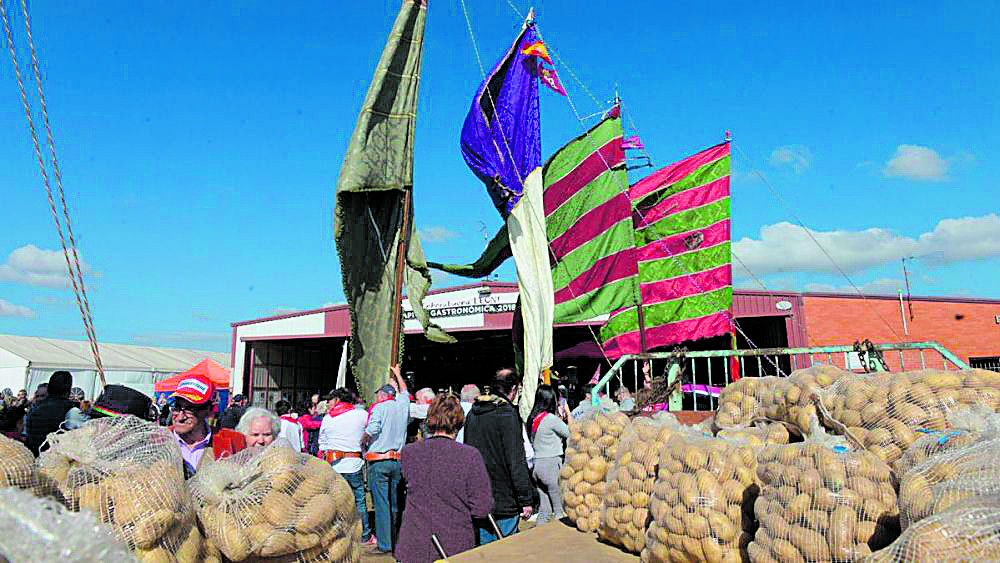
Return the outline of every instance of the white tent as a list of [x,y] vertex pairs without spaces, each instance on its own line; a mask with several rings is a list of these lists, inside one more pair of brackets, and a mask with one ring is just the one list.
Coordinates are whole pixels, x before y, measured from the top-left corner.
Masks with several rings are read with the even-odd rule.
[[[99,394],[100,386],[89,342],[9,335],[0,335],[0,389],[9,388],[15,393],[20,389],[26,389],[30,395],[39,383],[47,382],[53,371],[68,370],[73,376],[73,386],[82,388],[89,400]],[[107,382],[127,385],[152,397],[154,382],[187,370],[205,358],[210,358],[224,366],[230,366],[229,353],[119,344],[98,344]]]

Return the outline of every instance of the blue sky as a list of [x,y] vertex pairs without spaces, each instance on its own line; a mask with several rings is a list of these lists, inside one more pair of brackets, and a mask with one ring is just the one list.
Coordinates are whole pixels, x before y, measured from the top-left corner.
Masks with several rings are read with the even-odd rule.
[[[1000,221],[997,200],[1000,161],[990,149],[998,145],[1000,50],[993,25],[1000,20],[998,4],[989,2],[781,3],[702,3],[688,7],[636,0],[611,13],[605,5],[553,0],[536,5],[541,34],[564,63],[556,66],[580,116],[596,113],[618,91],[625,103],[627,125],[640,135],[658,167],[721,141],[726,129],[734,134],[732,202],[735,253],[771,289],[839,290],[851,283],[869,292],[896,291],[902,256],[927,255],[910,263],[914,293],[1000,297]],[[399,3],[373,0],[367,2],[33,3],[32,20],[64,181],[87,277],[96,332],[105,341],[228,350],[229,322],[343,301],[331,230],[335,182],[360,103]],[[481,74],[459,1],[430,0],[416,145],[415,208],[427,255],[441,261],[471,261],[500,223],[498,215],[458,152],[458,133]],[[59,246],[34,157],[9,56],[0,58],[0,333],[82,339],[82,326],[65,279]],[[511,41],[521,22],[507,2],[466,0],[484,66],[490,66]],[[542,91],[543,149],[548,154],[592,124],[578,121],[567,99]],[[11,14],[22,72],[27,55],[22,16]],[[834,258],[835,268],[797,223],[801,220]],[[760,287],[738,266],[737,285]],[[513,279],[513,267],[506,265],[500,277]],[[511,0],[523,13],[529,4]],[[439,286],[458,281],[441,276]]]

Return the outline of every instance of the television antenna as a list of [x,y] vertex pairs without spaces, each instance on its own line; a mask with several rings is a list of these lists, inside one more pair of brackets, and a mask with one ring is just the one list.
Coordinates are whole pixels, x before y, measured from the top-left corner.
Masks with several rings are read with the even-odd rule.
[[912,322],[914,318],[911,295],[911,288],[908,275],[907,264],[906,264],[908,260],[918,260],[930,256],[943,253],[945,251],[941,250],[919,255],[915,255],[905,256],[901,258],[902,268],[906,293],[906,297],[909,320]]

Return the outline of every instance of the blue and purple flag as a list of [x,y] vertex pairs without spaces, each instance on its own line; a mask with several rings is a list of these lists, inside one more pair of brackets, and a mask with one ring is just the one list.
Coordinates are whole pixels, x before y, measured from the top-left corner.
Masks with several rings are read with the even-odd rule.
[[538,86],[537,55],[524,53],[539,41],[534,24],[528,24],[501,59],[493,68],[477,90],[461,132],[461,149],[468,166],[484,183],[501,216],[506,219],[521,197],[527,175],[541,165],[540,124]]

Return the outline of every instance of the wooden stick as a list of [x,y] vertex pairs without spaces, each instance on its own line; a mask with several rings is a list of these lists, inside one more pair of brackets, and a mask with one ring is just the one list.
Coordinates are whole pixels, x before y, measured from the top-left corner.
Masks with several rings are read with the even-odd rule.
[[501,532],[492,514],[488,514],[488,518],[494,529],[499,540],[505,537]]
[[412,191],[405,188],[403,199],[403,214],[402,223],[397,250],[395,277],[395,297],[393,317],[393,329],[391,342],[390,365],[400,364],[400,342],[402,327],[402,289],[410,238],[411,203]]
[[442,559],[447,560],[447,555],[440,543],[439,540],[435,534],[431,535],[432,542],[440,555]]

